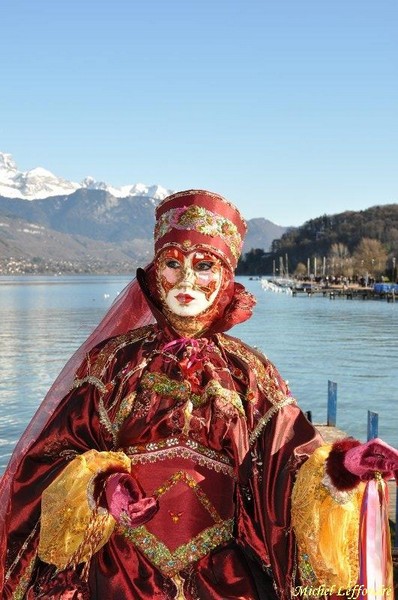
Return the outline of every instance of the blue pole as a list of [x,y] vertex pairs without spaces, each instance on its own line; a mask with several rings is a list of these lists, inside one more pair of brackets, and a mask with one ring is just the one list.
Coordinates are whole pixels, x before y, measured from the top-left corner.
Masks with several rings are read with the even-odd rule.
[[328,394],[327,417],[327,425],[336,427],[337,407],[337,383],[332,381],[328,380]]
[[368,418],[367,435],[367,439],[368,441],[377,437],[378,437],[378,413],[375,413],[371,411],[368,411]]

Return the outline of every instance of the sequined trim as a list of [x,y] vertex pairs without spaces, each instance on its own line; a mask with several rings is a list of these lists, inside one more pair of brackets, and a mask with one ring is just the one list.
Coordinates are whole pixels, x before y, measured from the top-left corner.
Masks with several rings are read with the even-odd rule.
[[125,420],[130,414],[134,405],[136,397],[136,392],[131,392],[122,400],[114,422],[114,428],[118,431]]
[[161,395],[174,398],[177,402],[185,402],[190,401],[194,408],[198,408],[207,403],[212,397],[224,402],[226,409],[228,405],[232,405],[241,415],[245,417],[245,413],[241,398],[238,393],[234,390],[223,388],[217,380],[211,380],[206,386],[202,395],[199,395],[191,393],[191,384],[186,380],[179,381],[171,379],[166,375],[162,373],[152,372],[146,372],[141,379],[140,385],[143,390],[154,391]]
[[91,385],[95,386],[102,394],[106,392],[107,390],[106,386],[103,383],[103,382],[96,377],[90,375],[81,379],[75,379],[72,388],[73,389],[80,387],[86,383],[88,383]]
[[300,555],[300,557],[298,566],[301,578],[302,583],[306,585],[315,585],[319,584],[313,569],[310,562],[308,554],[304,553]]
[[39,520],[35,525],[31,532],[24,542],[14,560],[11,564],[7,571],[3,580],[7,581],[11,575],[14,569],[21,559],[29,544],[36,534],[38,528],[40,524]]
[[135,400],[136,396],[136,392],[132,392],[123,399],[121,403],[115,419],[113,423],[110,419],[102,398],[100,399],[98,407],[99,415],[101,423],[108,432],[112,435],[114,443],[117,444],[117,436],[120,428],[124,421],[129,415],[134,405]]
[[116,437],[116,433],[114,430],[113,423],[112,423],[106,410],[104,404],[102,397],[99,402],[98,407],[99,418],[100,422],[107,432],[111,434],[112,438],[115,443]]
[[131,446],[124,450],[131,460],[131,464],[146,464],[178,457],[192,460],[201,466],[205,466],[217,472],[220,472],[235,479],[236,477],[232,464],[229,457],[204,446],[195,441],[188,438],[178,437],[173,437],[156,442],[152,442],[142,445]]
[[191,475],[184,471],[178,471],[169,478],[166,483],[162,485],[154,491],[153,495],[157,498],[163,495],[178,483],[181,482],[185,483],[195,494],[204,508],[206,509],[216,523],[220,524],[223,522],[207,496],[198,483]]
[[[134,368],[128,371],[119,385],[119,391],[117,392],[115,400],[108,409],[105,406],[103,397],[100,398],[98,405],[98,409],[100,421],[103,426],[112,436],[115,446],[117,443],[117,438],[120,428],[124,421],[129,415],[134,407],[136,396],[136,392],[132,392],[122,399],[116,415],[113,421],[109,418],[109,412],[119,401],[124,388],[123,385],[126,380],[133,376],[136,372],[144,369],[148,361],[144,360]],[[108,391],[109,386],[115,387],[113,383],[108,383],[105,387],[105,391]]]
[[176,198],[199,194],[203,196],[207,196],[213,198],[218,202],[221,202],[233,210],[239,217],[246,231],[247,229],[247,225],[243,217],[237,207],[222,196],[216,193],[206,190],[198,190],[194,189],[192,190],[186,190],[179,192],[177,192],[163,199],[158,205],[156,211],[157,212],[165,205],[170,202],[174,201]]
[[243,243],[242,238],[236,226],[232,221],[213,212],[203,207],[193,205],[188,207],[184,207],[174,208],[167,211],[160,216],[156,224],[155,231],[155,242],[167,234],[173,229],[181,230],[194,231],[207,236],[221,238],[228,247],[235,258],[239,258]]
[[152,534],[146,530],[145,525],[135,529],[126,529],[122,530],[123,535],[137,546],[144,555],[167,577],[172,577],[191,563],[196,561],[210,553],[215,548],[233,539],[234,520],[231,519],[211,527],[204,530],[187,543],[181,546],[172,552]]
[[37,553],[36,552],[34,558],[30,561],[28,566],[24,571],[12,596],[12,600],[24,600],[26,593],[28,587],[30,583],[33,570],[35,564],[36,558]]
[[297,403],[293,397],[288,396],[283,399],[280,403],[271,407],[259,421],[257,425],[251,434],[249,440],[249,444],[252,445],[257,439],[261,434],[264,428],[275,414],[282,408],[285,406]]

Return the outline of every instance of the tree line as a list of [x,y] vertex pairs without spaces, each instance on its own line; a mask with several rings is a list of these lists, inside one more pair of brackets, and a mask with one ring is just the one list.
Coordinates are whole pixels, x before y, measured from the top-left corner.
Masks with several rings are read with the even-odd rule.
[[325,215],[308,221],[298,228],[291,228],[280,238],[273,241],[270,253],[260,249],[253,249],[242,257],[238,264],[237,275],[266,275],[308,277],[333,277],[355,279],[362,278],[397,280],[398,256],[398,204],[377,206],[361,211],[348,211],[334,215]]

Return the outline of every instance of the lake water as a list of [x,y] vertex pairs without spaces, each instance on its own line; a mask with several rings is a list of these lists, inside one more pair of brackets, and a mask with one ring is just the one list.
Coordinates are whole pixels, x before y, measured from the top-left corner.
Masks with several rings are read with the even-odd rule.
[[[368,409],[379,413],[379,437],[398,447],[398,352],[397,343],[398,321],[398,303],[390,304],[385,301],[370,301],[300,296],[295,297],[263,291],[259,281],[238,278],[259,300],[253,318],[230,332],[251,345],[259,348],[277,365],[303,410],[312,410],[313,422],[326,422],[327,380],[338,382],[337,426],[351,434],[365,441]],[[98,322],[113,300],[129,281],[127,277],[84,276],[80,277],[0,277],[0,471],[2,471],[15,444],[54,379],[68,358]]]

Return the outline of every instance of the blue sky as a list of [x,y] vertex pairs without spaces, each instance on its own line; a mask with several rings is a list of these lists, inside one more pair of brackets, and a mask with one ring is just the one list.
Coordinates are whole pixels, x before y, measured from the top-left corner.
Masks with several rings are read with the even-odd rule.
[[237,204],[247,218],[264,217],[283,225],[297,225],[320,214],[363,209],[373,205],[398,202],[397,166],[398,146],[398,6],[395,0],[92,0],[2,0],[0,7],[0,150],[11,153],[22,171],[41,166],[58,175],[78,182],[89,175],[117,186],[132,183],[160,184],[173,190],[200,187],[219,192]]

